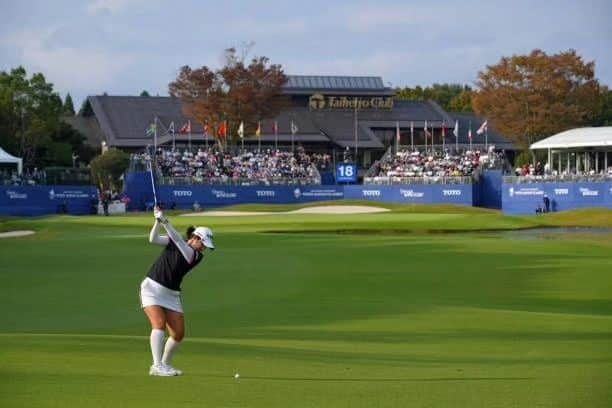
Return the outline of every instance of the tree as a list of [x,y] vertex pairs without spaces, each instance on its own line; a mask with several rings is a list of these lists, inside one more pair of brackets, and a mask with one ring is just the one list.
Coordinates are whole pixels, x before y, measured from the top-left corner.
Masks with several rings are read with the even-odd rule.
[[65,115],[75,115],[75,111],[73,101],[71,96],[70,93],[67,93],[63,105],[63,111]]
[[149,91],[143,90],[140,94],[141,97],[150,97],[150,94],[147,92]]
[[86,117],[90,117],[94,116],[93,107],[92,109],[91,103],[90,103],[88,98],[86,98],[83,102],[78,114],[79,116]]
[[225,51],[225,63],[222,68],[214,71],[206,66],[195,69],[183,65],[176,80],[169,84],[170,96],[179,98],[182,102],[185,115],[201,123],[207,123],[211,126],[217,126],[223,121],[228,121],[230,128],[229,135],[234,135],[240,121],[244,122],[245,134],[253,134],[260,120],[276,116],[288,104],[288,99],[281,95],[282,86],[286,83],[287,78],[280,65],[270,64],[269,59],[265,57],[255,57],[246,65],[244,52],[239,56],[234,48],[230,48]]
[[600,110],[598,114],[595,118],[592,124],[594,126],[612,126],[612,91],[606,86],[602,86],[600,92]]
[[472,96],[473,92],[470,88],[466,86],[466,89],[459,94],[453,97],[450,102],[447,110],[453,112],[473,112],[472,101]]
[[395,100],[433,100],[445,110],[450,111],[471,111],[471,100],[470,96],[472,91],[470,87],[466,85],[454,84],[434,84],[430,87],[425,87],[417,86],[414,88],[405,87],[407,88],[396,89]]
[[109,188],[115,191],[121,191],[122,187],[121,177],[129,167],[129,154],[115,148],[110,148],[103,154],[96,157],[90,162],[92,178],[101,190]]
[[[52,164],[56,160],[62,161],[61,157],[54,156],[51,152],[64,152],[68,150],[77,151],[82,144],[83,138],[72,129],[62,125],[61,118],[63,110],[63,105],[58,93],[53,91],[53,85],[47,82],[42,73],[35,73],[28,79],[24,67],[18,67],[8,72],[0,71],[0,142],[10,153],[23,157],[25,167],[41,167],[48,164]],[[58,145],[65,142],[68,147]]]
[[555,133],[568,129],[591,123],[600,108],[600,94],[599,83],[594,77],[594,62],[585,63],[575,50],[571,50],[552,55],[536,49],[529,54],[502,58],[497,65],[490,66],[478,74],[477,89],[472,96],[472,100],[475,112],[488,120],[490,125],[522,147],[528,147],[531,143]]

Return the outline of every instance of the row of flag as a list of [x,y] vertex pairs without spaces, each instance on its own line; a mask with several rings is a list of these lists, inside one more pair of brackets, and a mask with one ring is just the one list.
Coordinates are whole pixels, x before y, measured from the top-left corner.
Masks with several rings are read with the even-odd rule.
[[[228,128],[227,121],[223,121],[216,129],[216,133],[218,137],[226,137],[228,133]],[[179,134],[192,134],[191,122],[189,119],[179,130]],[[147,127],[146,132],[147,137],[155,134],[158,125],[154,122]],[[480,135],[488,131],[488,122],[486,119],[476,131],[476,134]],[[433,133],[429,130],[428,121],[425,120],[423,129],[426,138],[433,138]],[[244,138],[244,124],[241,120],[237,130],[238,135],[241,139]],[[299,130],[293,119],[290,124],[291,135],[295,135]],[[279,131],[278,121],[272,122],[272,133],[277,136]],[[459,123],[456,121],[452,132],[456,139],[459,135]],[[261,122],[260,120],[255,131],[255,136],[261,136],[262,133]],[[172,121],[168,128],[168,133],[175,134],[175,125]],[[441,130],[442,139],[446,137],[446,127],[444,121]],[[396,135],[398,142],[400,137],[399,122],[396,122]],[[204,136],[208,135],[209,129],[208,122],[203,127]],[[414,122],[410,121],[410,132],[414,135]],[[467,138],[472,139],[472,130],[470,125]]]
[[[430,132],[430,127],[427,120],[425,120],[423,128],[424,132],[426,138],[433,138],[433,124],[431,127],[432,130]],[[477,134],[480,135],[488,131],[488,122],[486,119],[476,131]],[[458,121],[456,121],[452,132],[456,139],[459,137],[459,125]],[[446,138],[446,127],[444,121],[441,128],[441,134],[442,138]],[[396,122],[396,137],[399,142],[400,139],[400,133],[399,122]],[[412,120],[410,123],[410,130],[411,134],[414,134],[414,123]],[[471,141],[472,137],[472,131],[471,124],[468,133],[468,137]]]
[[[219,137],[227,137],[229,131],[227,121],[222,121],[220,125],[216,129],[216,135]],[[189,120],[182,126],[181,126],[178,132],[180,134],[191,134],[192,130],[191,121]],[[153,122],[145,130],[147,136],[153,136],[157,130],[157,123]],[[245,131],[243,121],[241,121],[238,127],[237,132],[240,138],[244,138]],[[290,124],[290,130],[292,135],[295,135],[299,131],[297,124],[292,120]],[[278,135],[279,131],[278,121],[274,121],[272,124],[272,132],[274,135]],[[174,122],[171,122],[166,132],[173,134],[176,132]],[[261,136],[262,132],[261,121],[259,121],[255,133],[256,136]],[[209,133],[209,124],[206,122],[203,126],[203,133],[206,137]]]

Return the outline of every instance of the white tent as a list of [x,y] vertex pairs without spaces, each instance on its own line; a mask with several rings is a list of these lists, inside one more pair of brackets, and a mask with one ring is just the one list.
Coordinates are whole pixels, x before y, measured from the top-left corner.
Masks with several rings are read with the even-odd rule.
[[548,164],[551,169],[556,169],[559,173],[566,171],[569,173],[576,172],[601,171],[599,170],[607,171],[610,162],[608,158],[612,152],[612,127],[587,127],[585,128],[577,128],[564,131],[537,142],[530,146],[530,150],[548,150]]
[[568,130],[554,135],[530,145],[530,150],[547,149],[564,149],[590,147],[612,147],[612,127],[589,127],[585,128],[577,128]]
[[22,173],[22,159],[20,158],[15,157],[11,155],[5,151],[0,147],[0,163],[13,163],[17,165],[18,173],[20,176]]

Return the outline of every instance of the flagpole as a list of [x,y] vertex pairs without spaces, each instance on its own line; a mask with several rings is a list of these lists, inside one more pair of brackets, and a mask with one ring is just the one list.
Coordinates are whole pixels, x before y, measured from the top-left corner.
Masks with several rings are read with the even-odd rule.
[[206,120],[206,123],[204,125],[204,133],[205,145],[207,151],[209,147],[208,142],[208,123]]
[[278,125],[277,121],[274,121],[274,126],[275,144],[275,150],[278,151]]
[[357,114],[357,105],[355,102],[354,113],[354,130],[355,144],[355,148],[354,163],[357,163],[358,147],[358,132],[357,125],[358,121]]
[[399,121],[396,121],[396,153],[400,152],[399,151],[399,142],[400,134],[399,125]]
[[428,149],[428,144],[427,146],[428,141],[426,140],[428,139],[427,132],[428,134],[427,125],[427,121],[425,121],[424,129],[425,129],[424,133],[425,139],[425,152],[427,155]]
[[485,150],[488,155],[488,124],[485,128]]
[[445,148],[445,122],[443,122],[442,125],[442,136],[443,154],[444,156]]
[[155,153],[157,149],[157,116],[154,116],[154,141]]
[[458,142],[459,132],[459,128],[458,121],[456,121],[456,132],[455,136],[456,140],[456,151],[458,154]]
[[412,120],[410,126],[411,126],[410,130],[411,136],[411,149],[414,153],[414,123]]
[[188,137],[188,143],[189,151],[191,154],[192,149],[191,142],[191,127],[190,120],[188,120],[188,126],[189,130]]
[[469,141],[470,151],[472,151],[472,134],[471,121],[469,121],[469,134],[468,132],[469,137]]
[[291,143],[291,149],[293,155],[294,153],[294,123],[292,119],[291,124]]

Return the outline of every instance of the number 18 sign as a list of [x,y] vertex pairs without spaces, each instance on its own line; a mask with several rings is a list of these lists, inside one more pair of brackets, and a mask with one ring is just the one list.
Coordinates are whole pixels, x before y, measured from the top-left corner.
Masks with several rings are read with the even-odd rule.
[[341,163],[336,165],[336,182],[350,182],[355,183],[357,180],[357,168],[356,164],[350,163]]

